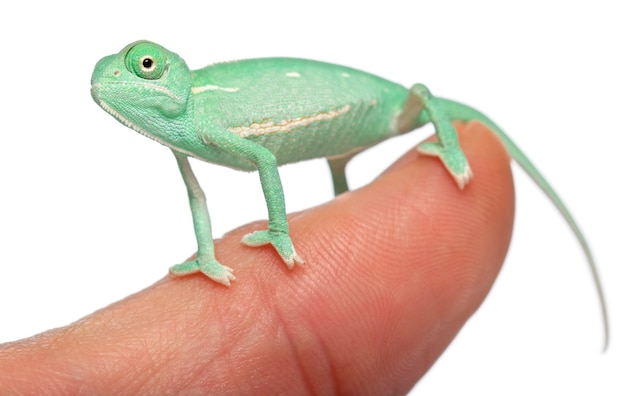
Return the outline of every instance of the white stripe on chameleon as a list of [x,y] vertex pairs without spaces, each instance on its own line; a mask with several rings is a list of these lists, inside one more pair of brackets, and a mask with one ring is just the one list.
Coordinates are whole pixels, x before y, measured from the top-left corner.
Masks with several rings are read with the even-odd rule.
[[193,94],[198,94],[207,91],[221,91],[234,93],[239,91],[239,88],[224,87],[220,87],[215,85],[211,85],[209,84],[210,85],[206,85],[198,87],[192,87],[191,90]]
[[289,72],[285,74],[287,78],[288,77],[301,77],[301,75],[297,72]]
[[141,134],[169,148],[178,152],[192,157],[197,158],[197,156],[189,151],[178,148],[173,146],[167,142],[155,136],[141,128],[129,120],[124,117],[118,112],[102,101],[99,101],[99,105],[108,113],[123,123],[123,124]]
[[183,99],[177,96],[171,91],[165,87],[148,83],[133,82],[119,81],[106,81],[108,82],[96,83],[91,86],[93,87],[97,87],[116,84],[117,85],[132,85],[142,87],[151,90],[157,91],[163,93],[173,99],[177,101],[183,101]]
[[253,123],[247,126],[230,127],[228,130],[241,137],[258,136],[279,132],[289,132],[295,128],[309,125],[317,121],[322,121],[334,119],[346,113],[350,110],[350,105],[347,105],[338,110],[331,110],[327,112],[309,116],[295,118],[288,120],[283,120],[279,122],[273,122]]

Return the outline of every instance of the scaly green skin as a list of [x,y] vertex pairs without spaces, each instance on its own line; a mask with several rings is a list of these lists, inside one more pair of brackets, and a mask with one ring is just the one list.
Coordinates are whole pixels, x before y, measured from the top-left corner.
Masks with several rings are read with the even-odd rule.
[[424,85],[418,84],[409,89],[370,74],[346,67],[302,59],[274,58],[245,60],[215,64],[192,72],[179,56],[154,43],[141,41],[128,45],[120,53],[103,58],[96,66],[92,78],[92,96],[101,107],[127,126],[169,147],[174,153],[188,191],[198,246],[197,259],[173,266],[169,271],[177,276],[200,271],[225,286],[235,279],[231,269],[215,260],[210,221],[204,195],[189,165],[187,156],[245,171],[258,170],[267,205],[269,221],[268,229],[244,236],[242,243],[252,246],[272,244],[289,268],[304,263],[296,252],[290,239],[282,187],[277,167],[283,164],[321,157],[327,158],[331,168],[336,195],[348,190],[344,167],[355,154],[386,139],[412,130],[432,121],[439,141],[421,144],[418,149],[421,153],[439,157],[461,190],[470,181],[472,174],[450,120],[480,120],[496,132],[505,144],[510,154],[529,174],[560,210],[581,243],[589,262],[602,306],[605,328],[605,338],[608,343],[608,323],[602,287],[590,249],[577,224],[559,197],[530,161],[497,125],[476,110],[456,102],[433,97]]

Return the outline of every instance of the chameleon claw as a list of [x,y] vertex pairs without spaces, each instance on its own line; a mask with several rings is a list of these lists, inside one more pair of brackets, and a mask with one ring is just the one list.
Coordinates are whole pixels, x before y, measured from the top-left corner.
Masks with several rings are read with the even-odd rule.
[[304,261],[294,250],[292,255],[288,257],[285,257],[281,255],[281,257],[289,269],[293,269],[295,265],[295,264],[304,265],[305,263]]
[[460,147],[445,147],[439,143],[435,142],[427,142],[419,145],[417,149],[419,153],[430,156],[438,157],[442,162],[461,190],[467,185],[472,178],[473,174],[466,158]]
[[236,280],[236,278],[233,273],[233,269],[223,265],[213,258],[207,259],[202,258],[193,260],[172,266],[169,271],[172,275],[181,276],[201,272],[211,279],[226,286],[230,286],[230,282]]
[[304,264],[304,260],[296,253],[288,233],[265,230],[246,234],[242,239],[242,243],[248,246],[255,247],[270,244],[274,247],[277,252],[281,257],[289,269],[292,269],[296,263],[302,265]]
[[454,174],[450,172],[452,176],[455,180],[459,188],[459,189],[463,190],[464,188],[469,182],[473,176],[473,172],[472,172],[470,167],[468,165],[465,170],[465,171],[460,174]]
[[304,265],[305,263],[304,259],[302,259],[294,250],[294,254],[292,258],[294,262],[300,265]]
[[224,274],[220,276],[211,276],[207,274],[203,271],[209,278],[225,286],[230,286],[231,281],[235,281],[236,279],[232,272],[233,270],[229,267],[224,266],[225,270]]

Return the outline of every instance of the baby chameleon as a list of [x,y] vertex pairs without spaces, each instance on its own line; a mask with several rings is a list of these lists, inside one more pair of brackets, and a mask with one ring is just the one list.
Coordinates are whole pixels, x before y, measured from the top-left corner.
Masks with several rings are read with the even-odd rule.
[[91,95],[102,108],[128,127],[170,148],[174,154],[188,191],[198,248],[197,259],[172,266],[171,274],[182,275],[200,271],[215,281],[227,285],[235,278],[231,270],[215,259],[210,219],[203,192],[188,163],[188,156],[245,171],[258,170],[267,206],[269,221],[268,229],[246,235],[241,242],[249,246],[272,245],[289,268],[305,262],[296,252],[290,238],[282,186],[277,167],[283,164],[323,157],[329,161],[336,195],[346,191],[345,165],[355,154],[386,139],[411,131],[430,122],[435,126],[438,142],[421,143],[417,148],[420,153],[438,157],[461,190],[471,180],[472,172],[459,144],[451,120],[479,120],[492,129],[504,143],[509,153],[546,193],[567,221],[581,244],[591,268],[602,307],[605,329],[605,340],[608,340],[608,324],[604,298],[596,266],[587,243],[574,219],[559,197],[533,164],[499,127],[478,111],[457,102],[434,97],[424,85],[416,84],[409,89],[397,84],[355,69],[309,60],[282,58],[253,59],[215,64],[192,72],[179,56],[152,42],[140,41],[126,46],[121,52],[104,58],[97,63],[91,81]]

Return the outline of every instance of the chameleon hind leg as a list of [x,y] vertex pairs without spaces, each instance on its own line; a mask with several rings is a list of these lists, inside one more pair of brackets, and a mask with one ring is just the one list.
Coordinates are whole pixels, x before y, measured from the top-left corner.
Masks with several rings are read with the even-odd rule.
[[431,94],[427,87],[422,84],[415,84],[410,91],[403,111],[398,118],[399,127],[406,130],[408,125],[422,125],[429,121],[435,126],[438,142],[426,142],[419,145],[417,151],[423,154],[438,157],[454,179],[461,190],[471,181],[472,173],[465,155],[460,147],[457,134],[446,112],[438,103],[438,99]]
[[170,273],[177,275],[184,275],[198,272],[202,272],[210,278],[219,283],[229,286],[231,281],[236,279],[232,273],[232,269],[219,263],[215,257],[210,218],[206,203],[205,196],[192,170],[187,157],[174,152],[183,179],[187,188],[197,242],[198,247],[196,259],[176,265],[170,268]]
[[360,151],[337,157],[332,157],[326,158],[331,172],[333,183],[335,197],[349,190],[346,176],[345,171],[347,164],[354,156],[358,154],[361,150]]

